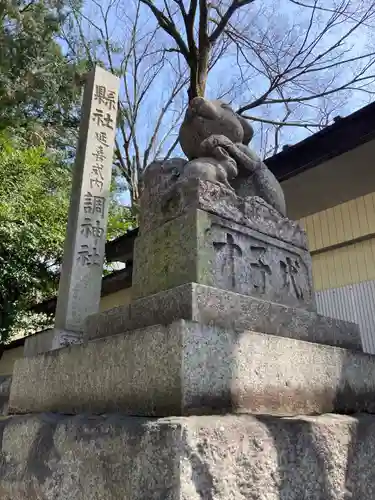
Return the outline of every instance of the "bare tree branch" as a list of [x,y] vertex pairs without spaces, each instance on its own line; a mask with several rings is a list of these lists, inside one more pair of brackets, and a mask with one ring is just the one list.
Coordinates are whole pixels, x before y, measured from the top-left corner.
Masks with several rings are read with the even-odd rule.
[[182,90],[186,84],[187,80],[183,78],[180,82],[176,82],[176,84],[171,93],[169,98],[163,107],[160,112],[154,128],[154,132],[145,151],[143,165],[145,169],[147,165],[150,153],[152,149],[155,145],[156,140],[160,127],[161,123],[166,112],[172,103],[177,94]]
[[299,85],[302,90],[300,79],[306,80],[308,74],[323,74],[328,70],[338,70],[356,62],[363,62],[363,67],[357,71],[354,77],[336,86],[333,78],[330,83],[328,72],[326,89],[304,89],[311,95],[296,95],[292,97],[288,96],[286,102],[293,103],[304,102],[315,99],[329,96],[346,90],[354,84],[360,84],[364,78],[371,80],[373,75],[366,74],[371,67],[375,67],[375,56],[374,51],[370,51],[349,57],[341,57],[350,51],[343,45],[366,21],[375,17],[374,2],[367,6],[352,25],[346,30],[332,43],[325,47],[322,51],[315,53],[315,49],[325,35],[329,36],[332,29],[342,23],[339,19],[350,0],[343,0],[337,10],[332,12],[324,27],[308,42],[308,37],[312,29],[315,12],[318,7],[316,0],[309,6],[312,10],[304,38],[302,43],[290,60],[283,68],[279,66],[276,73],[268,60],[270,56],[275,57],[277,62],[279,55],[273,51],[271,42],[268,46],[259,46],[240,34],[231,32],[230,35],[238,45],[242,45],[241,51],[243,59],[248,62],[249,58],[244,55],[244,46],[256,54],[257,58],[263,65],[270,81],[269,88],[258,98],[240,107],[238,112],[243,113],[260,105],[279,104],[285,101],[280,98],[270,98],[271,94],[278,89],[286,89],[288,84],[292,88]]
[[189,57],[189,52],[187,47],[184,41],[180,35],[175,25],[172,20],[166,17],[154,4],[152,0],[139,0],[144,4],[150,8],[156,19],[161,28],[165,30],[173,39],[176,43],[179,49],[184,56],[187,61]]
[[174,141],[170,147],[167,151],[164,157],[166,159],[170,158],[171,155],[175,148],[176,148],[179,141],[179,137],[177,135]]
[[223,15],[220,21],[214,30],[209,36],[209,40],[211,44],[214,44],[224,31],[229,21],[237,9],[247,5],[254,2],[256,0],[233,0],[229,7]]
[[[147,163],[157,157],[171,154],[178,142],[176,129],[186,102],[183,97],[186,87],[188,99],[206,95],[207,89],[216,97],[224,98],[238,108],[237,112],[257,123],[262,146],[267,153],[277,152],[291,130],[296,135],[319,129],[330,123],[334,112],[339,113],[351,96],[375,96],[375,49],[372,38],[366,36],[375,22],[375,0],[289,0],[291,15],[286,12],[275,21],[274,13],[285,4],[280,0],[269,3],[249,0],[110,0],[103,3],[98,0],[86,0],[97,9],[95,14],[77,13],[75,20],[79,49],[94,63],[99,61],[122,78],[119,121],[116,148],[116,163],[129,186],[133,202],[137,203],[140,187],[140,176]],[[113,30],[114,21],[123,24],[121,29]],[[74,53],[75,43],[72,39],[69,49]]]
[[243,117],[250,120],[273,125],[278,126],[286,126],[293,127],[310,128],[308,127],[317,128],[321,128],[321,124],[319,123],[314,123],[294,122],[280,121],[257,117],[244,114],[242,114]]
[[[341,8],[331,8],[331,9],[326,7],[318,6],[316,0],[314,0],[313,4],[312,5],[307,3],[296,0],[288,0],[293,4],[307,8],[309,8],[331,13],[337,13],[341,15],[345,16],[346,19],[356,21],[356,19],[354,15],[354,13],[348,13],[345,8],[339,9]],[[367,27],[371,27],[373,26],[369,26]]]

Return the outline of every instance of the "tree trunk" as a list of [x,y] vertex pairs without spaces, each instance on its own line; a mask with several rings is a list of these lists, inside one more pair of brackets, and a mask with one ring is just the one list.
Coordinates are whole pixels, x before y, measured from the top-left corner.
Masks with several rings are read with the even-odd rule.
[[196,97],[204,97],[205,95],[209,64],[210,53],[211,47],[208,41],[205,46],[199,50],[199,52],[194,60],[190,62],[190,85],[188,91],[188,95],[189,101]]

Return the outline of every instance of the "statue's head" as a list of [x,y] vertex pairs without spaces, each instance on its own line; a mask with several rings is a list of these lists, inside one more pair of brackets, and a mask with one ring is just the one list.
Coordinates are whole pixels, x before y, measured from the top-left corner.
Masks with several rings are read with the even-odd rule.
[[182,150],[189,159],[193,159],[200,156],[200,144],[211,135],[224,135],[234,143],[242,143],[247,145],[253,137],[253,129],[251,125],[247,120],[235,113],[229,105],[219,100],[210,101],[200,97],[196,97],[190,102],[183,122],[180,129],[179,138]]

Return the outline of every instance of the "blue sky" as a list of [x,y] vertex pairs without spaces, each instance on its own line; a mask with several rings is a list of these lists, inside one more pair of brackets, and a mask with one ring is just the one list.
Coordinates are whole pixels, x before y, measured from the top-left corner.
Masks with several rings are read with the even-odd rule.
[[[268,50],[272,61],[272,47],[281,47],[285,52],[285,61],[288,57],[289,48],[298,45],[305,35],[307,19],[303,19],[299,10],[289,2],[282,0],[263,0],[246,7],[246,14],[243,9],[235,20],[255,41],[263,40],[264,34],[268,33],[270,42]],[[235,85],[230,95],[235,108],[262,94],[269,82],[259,72],[248,65],[245,71],[245,84],[235,88],[241,72],[236,63],[236,53],[232,49],[222,57],[210,74],[207,89],[207,98],[214,98],[227,89]],[[154,82],[142,106],[137,123],[137,137],[141,150],[144,150],[153,132],[155,123],[160,110],[167,100],[174,77],[171,66],[166,65]],[[333,111],[331,117],[338,115],[344,116],[368,103],[372,97],[364,93],[353,93],[344,96],[340,94],[329,100],[318,100],[303,106],[297,103],[291,104],[292,113],[288,120],[293,122],[301,120],[315,122],[323,110]],[[105,0],[100,3],[102,9],[112,6],[108,16],[109,36],[112,43],[124,48],[129,37],[134,9],[134,0]],[[255,135],[252,146],[259,152],[270,151],[274,133],[271,127],[254,122]],[[166,114],[160,132],[160,138],[166,133],[171,122],[182,117],[183,106],[186,100],[183,91],[174,102],[168,114]],[[285,113],[285,105],[274,104],[250,110],[253,116],[276,120],[281,120]],[[294,144],[318,129],[307,129],[295,127],[284,127],[280,144]],[[369,29],[365,28],[347,45],[353,55],[361,53],[368,44],[372,42]],[[322,85],[332,77],[330,69],[320,73],[312,73],[309,79],[304,79],[301,83],[302,89],[312,86]],[[92,0],[85,2],[85,14],[99,27],[103,27],[99,8]],[[143,6],[140,25],[140,36],[145,34],[152,28],[154,20]],[[316,49],[316,53],[321,52],[332,43],[343,30],[343,26],[337,26],[320,44]],[[341,66],[340,75],[336,76],[337,84],[348,79],[354,65]],[[173,46],[165,34],[161,33],[157,35],[157,42],[167,43],[168,49]],[[316,16],[312,30],[318,33],[322,25],[322,19]],[[85,27],[87,34],[94,39],[98,34],[97,29]],[[176,137],[175,131],[166,140],[164,152]],[[145,72],[154,59],[150,58],[145,60],[141,71]],[[300,88],[290,90],[291,96],[307,93]],[[113,54],[115,65],[119,65],[122,57],[122,53]],[[325,6],[332,4],[333,0],[326,0]],[[258,63],[252,54],[251,62]],[[131,82],[132,76],[127,74],[128,82]],[[181,155],[177,148],[176,154]]]

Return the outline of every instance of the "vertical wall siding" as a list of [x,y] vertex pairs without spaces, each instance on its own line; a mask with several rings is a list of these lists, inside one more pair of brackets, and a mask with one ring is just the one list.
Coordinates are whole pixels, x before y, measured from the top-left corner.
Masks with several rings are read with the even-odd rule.
[[363,350],[368,353],[375,354],[375,280],[373,280],[332,289],[324,290],[316,293],[317,307],[319,313],[329,316],[357,323],[360,327]]
[[307,233],[310,250],[313,254],[313,270],[314,286],[317,291],[343,286],[364,281],[375,280],[375,236],[375,210],[375,193],[369,194],[304,218],[300,220]]
[[375,192],[366,195],[304,218],[300,220],[307,233],[310,250],[313,254],[313,278],[318,310],[322,314],[357,323],[360,328],[364,352],[375,354]]
[[375,238],[371,238],[357,243],[353,243],[337,248],[320,253],[314,254],[312,258],[313,264],[313,277],[315,290],[318,291],[332,288],[336,288],[355,283],[359,283],[364,281],[375,280]]
[[300,221],[306,231],[308,236],[310,249],[312,252],[354,240],[361,237],[375,233],[375,192],[369,194],[301,219]]
[[120,306],[128,305],[131,301],[131,287],[125,288],[111,294],[101,297],[100,304],[100,312],[101,312]]

